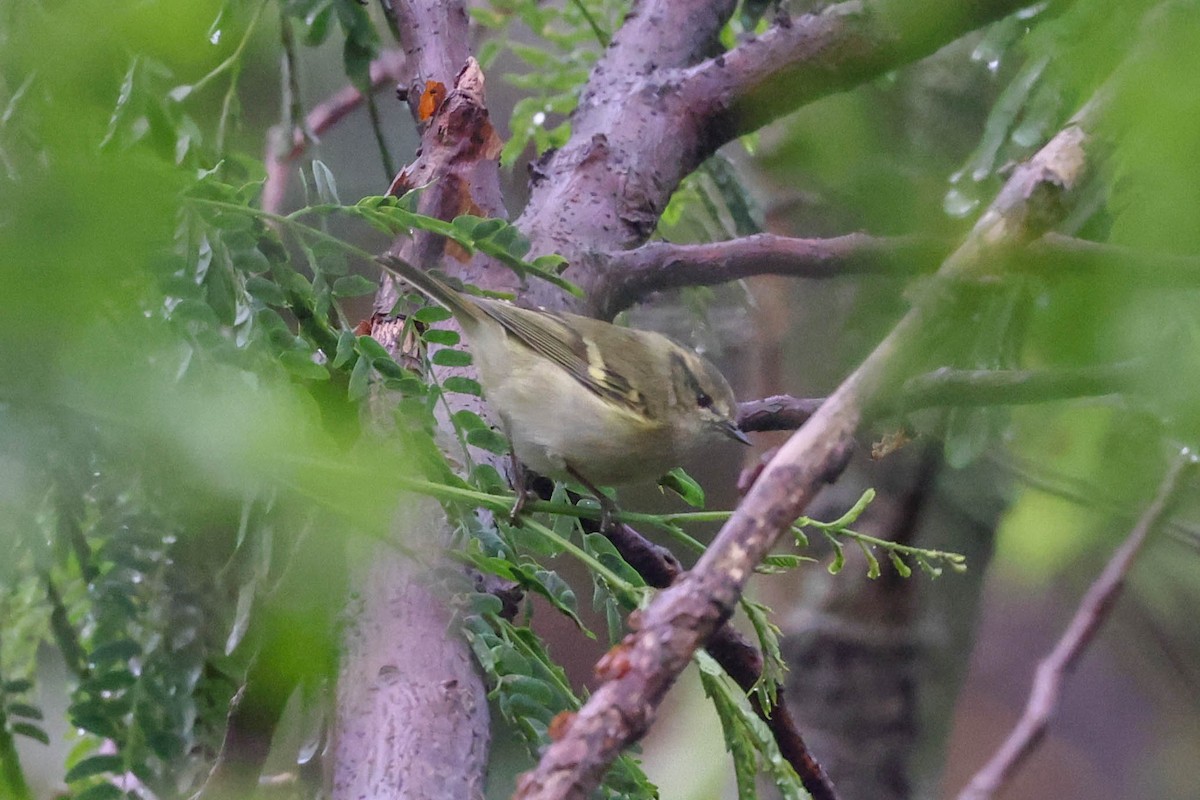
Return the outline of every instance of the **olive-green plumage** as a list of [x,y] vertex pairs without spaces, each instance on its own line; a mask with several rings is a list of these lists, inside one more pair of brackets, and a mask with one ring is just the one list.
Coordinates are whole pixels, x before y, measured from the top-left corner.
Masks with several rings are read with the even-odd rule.
[[619,485],[659,477],[693,453],[725,438],[748,442],[734,421],[736,404],[732,390],[718,370],[702,356],[657,333],[626,328],[583,316],[522,308],[499,300],[468,296],[402,260],[386,255],[379,260],[423,293],[452,312],[467,336],[488,402],[498,414],[519,460],[539,473],[554,478],[582,477],[594,484]]

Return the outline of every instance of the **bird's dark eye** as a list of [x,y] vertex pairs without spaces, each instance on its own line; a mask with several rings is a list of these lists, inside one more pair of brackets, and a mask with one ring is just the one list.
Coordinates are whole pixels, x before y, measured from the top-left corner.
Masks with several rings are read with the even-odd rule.
[[696,397],[697,406],[701,408],[708,408],[712,406],[713,402],[712,398],[704,392],[699,392]]

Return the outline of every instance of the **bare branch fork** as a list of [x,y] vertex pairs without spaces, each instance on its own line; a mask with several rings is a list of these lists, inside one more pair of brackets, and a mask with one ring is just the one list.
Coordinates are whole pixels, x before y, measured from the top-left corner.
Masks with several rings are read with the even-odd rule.
[[[1024,0],[981,0],[965,4],[955,0],[883,0],[868,4],[849,2],[829,7],[818,14],[798,17],[711,59],[711,44],[736,4],[722,0],[643,0],[636,4],[595,68],[573,116],[571,140],[540,164],[528,204],[515,224],[533,240],[535,252],[557,252],[577,264],[590,253],[616,253],[645,243],[678,183],[727,141],[786,112],[921,57],[967,32],[1025,6]],[[571,277],[593,297],[606,297],[606,274],[594,269]],[[552,307],[567,304],[551,287],[533,286],[526,296],[534,303]],[[769,94],[774,102],[756,102]]]
[[1084,653],[1111,612],[1123,588],[1130,569],[1150,534],[1163,518],[1186,468],[1194,466],[1197,460],[1194,454],[1185,449],[1174,460],[1168,469],[1155,497],[1129,534],[1083,597],[1071,621],[1051,652],[1039,662],[1034,681],[1023,715],[1008,737],[985,766],[979,770],[958,796],[958,800],[989,800],[1006,784],[1042,740],[1057,707],[1067,677]]

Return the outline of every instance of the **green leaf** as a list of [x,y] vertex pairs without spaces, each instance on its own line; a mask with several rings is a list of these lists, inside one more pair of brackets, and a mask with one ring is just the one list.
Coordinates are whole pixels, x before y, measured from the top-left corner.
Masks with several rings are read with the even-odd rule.
[[453,317],[452,312],[440,305],[428,305],[419,309],[412,314],[412,319],[425,324],[433,324],[449,320]]
[[301,350],[284,351],[280,356],[280,361],[292,375],[305,380],[329,380],[329,372],[325,366],[312,360],[312,354]]
[[461,340],[461,336],[457,331],[446,329],[429,329],[422,334],[422,338],[429,343],[452,347],[458,345]]
[[508,455],[510,448],[508,439],[497,431],[487,428],[467,431],[466,441],[471,445],[488,451],[498,455]]
[[314,159],[311,167],[318,196],[321,202],[337,205],[342,205],[337,193],[336,181],[332,172],[322,161]]
[[142,648],[137,642],[127,639],[122,639],[104,643],[93,650],[89,657],[89,662],[94,666],[125,661],[142,654]]
[[376,340],[372,337],[364,335],[358,337],[356,346],[359,353],[370,359],[385,358],[391,358],[390,353]]
[[370,84],[369,67],[374,54],[374,48],[364,42],[348,37],[345,42],[343,50],[343,61],[345,72],[351,83],[362,91],[370,91]]
[[827,569],[831,575],[836,575],[842,570],[845,564],[845,558],[844,549],[841,543],[827,535],[834,550],[834,558],[828,566]]
[[471,472],[471,482],[483,491],[495,494],[508,490],[508,484],[497,469],[490,464],[477,464]]
[[352,371],[348,385],[348,398],[352,401],[358,401],[364,398],[368,393],[371,368],[371,360],[365,356],[358,359]]
[[379,373],[387,378],[392,378],[397,379],[414,377],[410,372],[402,367],[389,357],[382,357],[371,360],[372,365]]
[[[412,375],[406,374],[404,378],[386,378],[384,383],[387,388],[412,397],[423,397],[428,394],[430,387],[418,378]],[[402,404],[399,410],[406,412],[411,411],[423,416],[427,411],[424,405],[424,401],[421,401],[416,408],[410,409]]]
[[221,324],[232,325],[236,319],[237,303],[236,290],[229,266],[227,251],[224,258],[214,263],[207,273],[204,283],[207,302]]
[[642,587],[646,585],[645,580],[620,554],[610,540],[602,534],[598,533],[584,535],[584,547],[606,567],[623,580],[635,587]]
[[451,225],[460,233],[477,242],[487,238],[507,225],[504,220],[492,218],[487,219],[472,215],[461,215],[451,220]]
[[257,275],[253,275],[246,279],[246,289],[249,294],[264,304],[279,307],[287,306],[287,299],[284,290],[275,282],[267,278]]
[[685,503],[694,508],[701,509],[705,508],[705,494],[702,487],[681,468],[675,468],[659,479],[658,484],[662,487],[670,490],[677,494]]
[[11,694],[19,694],[28,691],[33,685],[31,681],[24,679],[7,681],[0,685],[4,693]]
[[348,275],[335,280],[332,290],[335,297],[356,297],[373,293],[377,287],[374,282],[360,275]]
[[82,791],[74,795],[73,800],[118,800],[124,796],[124,792],[113,785],[109,783],[100,783]]
[[450,377],[442,381],[442,389],[451,392],[455,392],[459,395],[473,395],[478,398],[484,395],[484,387],[479,385],[479,381],[471,378],[463,378],[462,375],[450,375]]
[[16,722],[10,725],[10,729],[12,733],[21,735],[39,742],[45,745],[50,745],[51,741],[47,733],[38,726],[28,722]]
[[535,258],[531,263],[534,268],[538,271],[550,274],[557,274],[561,272],[563,267],[569,264],[566,258],[557,254],[547,254]]
[[336,368],[341,368],[345,366],[355,354],[355,349],[357,338],[353,331],[347,330],[343,330],[339,335],[334,358],[331,364]]
[[465,351],[443,348],[432,355],[431,360],[434,365],[449,367],[465,367],[471,365],[473,361],[471,354]]
[[548,707],[556,701],[556,692],[544,681],[527,675],[511,674],[502,677],[500,682],[502,690],[514,695],[520,694],[529,697],[539,706]]
[[776,703],[778,687],[784,683],[787,666],[782,654],[779,637],[782,631],[770,621],[770,610],[765,605],[743,598],[741,605],[751,623],[759,641],[763,662],[761,674],[756,686],[764,708],[769,711]]
[[246,247],[235,248],[230,244],[230,255],[233,267],[238,271],[249,274],[263,273],[269,270],[271,265],[265,254],[257,248],[256,243],[252,242]]
[[15,702],[8,705],[6,710],[9,715],[35,720],[40,720],[44,719],[42,711],[37,707],[30,704],[18,702]]
[[816,562],[814,558],[792,554],[771,554],[764,558],[759,570],[768,574],[782,573],[794,569],[807,562]]
[[910,577],[912,573],[911,569],[895,551],[890,551],[889,554],[891,562],[899,575],[904,578]]
[[303,41],[307,46],[314,47],[323,43],[326,39],[330,30],[330,21],[333,13],[332,8],[327,6],[316,13],[305,18],[306,29],[303,35]]
[[865,542],[858,540],[859,545],[868,563],[867,577],[872,580],[879,578],[881,574],[880,565],[878,560],[869,546]]
[[85,778],[104,773],[111,773],[124,772],[125,768],[124,757],[117,755],[96,755],[85,759],[74,765],[66,774],[64,778],[66,782],[71,783]]
[[476,413],[465,409],[454,413],[451,418],[454,425],[460,430],[468,432],[476,430],[490,430],[490,427],[486,421]]
[[758,772],[756,754],[744,731],[744,727],[738,715],[736,703],[732,702],[731,692],[723,682],[723,676],[701,669],[700,674],[702,686],[706,695],[711,699],[720,721],[725,745],[733,760],[738,800],[756,800],[755,780]]

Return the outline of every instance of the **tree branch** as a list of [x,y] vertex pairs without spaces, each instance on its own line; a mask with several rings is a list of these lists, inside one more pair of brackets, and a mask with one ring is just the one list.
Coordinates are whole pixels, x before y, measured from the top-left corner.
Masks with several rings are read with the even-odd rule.
[[408,61],[409,73],[407,99],[414,118],[419,124],[423,121],[418,113],[418,106],[427,81],[437,81],[450,88],[455,77],[464,66],[470,54],[468,38],[468,21],[463,0],[404,0],[391,0],[391,13],[387,15],[390,25],[398,31],[401,45]]
[[[873,4],[844,3],[816,16],[807,16],[692,67],[685,62],[700,53],[732,6],[728,3],[717,4],[718,14],[696,12],[697,3],[647,2],[637,3],[613,43],[594,69],[572,119],[572,135],[565,145],[539,162],[527,207],[515,224],[531,238],[534,254],[557,252],[573,263],[569,275],[592,299],[608,295],[603,283],[612,273],[587,268],[588,254],[620,252],[645,243],[680,181],[730,139],[780,114],[832,92],[845,89],[929,53],[967,32],[1024,5],[1024,0],[929,0],[915,5],[911,0],[882,0]],[[525,298],[536,305],[561,308],[574,304],[551,286],[534,285]],[[662,39],[675,44],[653,71],[648,47]],[[785,107],[764,102],[771,91],[787,99]]]
[[958,796],[958,800],[988,800],[1006,783],[1043,738],[1058,703],[1066,677],[1081,657],[1110,613],[1123,587],[1129,570],[1149,535],[1164,514],[1185,467],[1196,464],[1196,457],[1186,448],[1170,466],[1153,501],[1084,596],[1069,625],[1049,655],[1040,662],[1023,716],[993,757],[973,778]]
[[[718,628],[704,648],[749,696],[752,708],[770,730],[782,755],[795,770],[805,788],[814,800],[837,800],[838,795],[829,777],[809,750],[791,715],[785,699],[785,688],[779,684],[775,686],[776,702],[768,712],[753,690],[762,676],[763,664],[761,654],[732,626],[726,624]],[[671,585],[683,571],[679,561],[667,548],[652,543],[627,524],[618,524],[602,531],[621,555],[652,587],[662,589]]]
[[858,85],[896,67],[924,57],[966,33],[1001,18],[1029,4],[1028,0],[881,0],[877,2],[845,2],[779,24],[760,37],[748,41],[685,72],[680,81],[680,92],[695,108],[707,108],[714,123],[727,139],[755,130],[770,121],[816,99]]
[[853,274],[908,274],[930,270],[947,255],[949,247],[940,241],[918,237],[875,237],[860,232],[829,239],[809,239],[760,234],[732,240],[705,244],[681,245],[659,242],[644,245],[633,250],[614,253],[606,263],[607,277],[601,284],[606,294],[595,299],[602,317],[609,318],[653,292],[688,286],[711,285],[756,275],[773,274],[804,278],[830,278]]
[[[683,245],[657,241],[597,260],[605,276],[599,287],[604,291],[592,300],[600,317],[609,318],[655,292],[692,286],[713,285],[753,276],[770,274],[809,279],[824,279],[866,274],[909,276],[930,272],[947,254],[948,248],[941,240],[914,236],[881,237],[857,233],[824,239],[813,239],[760,234],[719,242]],[[1159,252],[1090,241],[1051,232],[1023,248],[1012,251],[1004,261],[980,276],[981,281],[1012,274],[1032,274],[1045,277],[1085,276],[1133,283],[1139,286],[1165,288],[1200,286],[1200,257]]]
[[[365,555],[355,585],[362,588],[347,616],[345,650],[338,686],[338,714],[333,742],[332,799],[395,796],[398,791],[413,797],[482,798],[490,740],[486,691],[469,647],[457,633],[444,599],[429,585],[428,568],[380,546]],[[389,191],[429,183],[417,202],[419,212],[447,220],[466,212],[502,217],[497,157],[501,146],[488,118],[482,74],[467,48],[467,21],[462,0],[397,0],[390,2],[410,73],[408,101],[421,135],[421,149],[415,161],[397,175]],[[400,354],[404,327],[388,316],[396,301],[396,286],[385,276],[375,298],[378,315],[370,334],[393,354]],[[423,232],[393,241],[392,251],[423,268],[442,262],[446,239]],[[435,548],[447,544],[449,533],[444,516],[410,499],[406,515],[422,514],[412,523],[423,531],[422,541]],[[467,272],[474,264],[463,265],[463,278],[491,288],[503,270],[486,276]],[[390,415],[395,402],[383,396],[381,387],[372,407],[378,414]],[[479,399],[455,396],[450,402],[453,410]],[[441,100],[431,106],[421,99]]]
[[788,395],[778,395],[758,400],[748,401],[738,403],[737,420],[739,428],[747,432],[757,432],[795,430],[807,422],[825,401],[825,398],[799,398]]
[[[586,798],[623,747],[641,737],[648,728],[661,701],[694,652],[731,615],[749,577],[783,531],[800,514],[823,484],[839,475],[845,464],[861,419],[883,390],[911,371],[932,332],[955,306],[953,294],[933,291],[922,299],[769,462],[739,507],[692,570],[659,595],[643,612],[640,628],[623,641],[630,669],[599,686],[560,738],[549,746],[535,769],[521,777],[517,798]],[[938,275],[953,278],[972,275],[997,249],[1022,245],[1044,233],[1066,210],[1065,195],[1080,182],[1085,168],[1086,116],[1082,114],[1032,158],[1017,168],[963,243],[943,264]]]
[[[901,412],[933,407],[950,406],[956,407],[1022,405],[1078,398],[1109,395],[1126,390],[1135,385],[1140,365],[1136,362],[1123,362],[1118,364],[1047,370],[960,370],[944,367],[907,380],[888,408],[878,407],[877,412]],[[804,424],[825,401],[821,398],[799,398],[788,395],[779,395],[757,400],[739,403],[737,417],[739,427],[746,431],[794,430]]]

